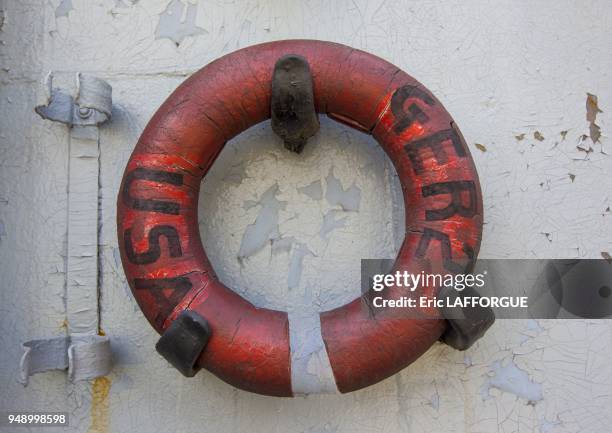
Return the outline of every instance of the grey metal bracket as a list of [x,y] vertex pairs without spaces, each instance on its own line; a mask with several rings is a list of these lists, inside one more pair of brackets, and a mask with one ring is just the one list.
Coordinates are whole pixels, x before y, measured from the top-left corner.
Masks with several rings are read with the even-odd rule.
[[196,366],[197,360],[207,344],[211,334],[210,326],[207,321],[196,312],[189,310],[184,310],[180,314],[172,323],[160,338],[156,345],[156,350],[173,366],[186,377],[193,377],[200,369]]
[[45,119],[63,123],[69,126],[97,126],[111,119],[112,105],[112,87],[102,79],[89,75],[77,73],[76,78],[77,92],[75,97],[58,89],[53,87],[53,73],[49,72],[45,78],[44,83],[46,98],[46,103],[35,107],[35,112]]
[[284,140],[285,148],[297,153],[301,153],[308,139],[319,131],[320,125],[314,103],[313,82],[309,64],[302,56],[290,54],[280,58],[276,63],[273,71],[271,97],[271,123],[273,131]]
[[68,336],[33,340],[23,343],[23,353],[20,363],[20,382],[27,386],[29,375],[51,370],[68,370],[70,379],[74,381],[91,379],[109,374],[111,367],[111,350],[109,337],[99,334],[98,240],[99,208],[99,135],[98,126],[111,118],[112,104],[112,88],[108,83],[96,77],[80,73],[76,75],[76,96],[53,87],[53,75],[51,71],[44,79],[45,99],[44,103],[35,107],[35,111],[44,119],[62,123],[70,128],[68,199],[68,225],[66,291],[66,309]]
[[68,375],[71,381],[89,380],[106,375],[110,372],[112,365],[110,342],[108,337],[96,335],[86,335],[82,336],[62,337],[27,341],[23,345],[23,351],[19,368],[20,373],[19,380],[26,387],[31,375],[53,370],[68,370]]
[[[448,327],[441,339],[444,343],[458,350],[465,350],[472,346],[476,341],[482,337],[495,321],[495,316],[492,308],[476,307],[454,308],[440,308],[441,313],[448,323]],[[451,287],[442,287],[438,293],[438,298],[446,298],[448,302],[458,298],[479,296],[478,292],[472,287],[467,287],[463,290],[459,291]]]

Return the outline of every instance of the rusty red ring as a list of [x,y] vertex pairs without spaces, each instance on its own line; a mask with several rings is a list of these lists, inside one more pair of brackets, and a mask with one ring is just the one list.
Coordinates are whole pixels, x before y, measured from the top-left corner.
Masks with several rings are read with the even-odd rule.
[[[236,51],[210,63],[180,85],[156,112],[142,134],[127,165],[118,199],[117,225],[122,261],[128,282],[143,313],[158,332],[162,333],[184,308],[194,310],[208,320],[213,334],[197,363],[236,387],[257,393],[278,396],[292,396],[288,314],[255,307],[218,281],[201,244],[197,219],[198,196],[201,181],[227,141],[248,128],[270,117],[271,78],[275,62],[285,54],[299,54],[308,61],[313,75],[316,111],[374,136],[394,164],[402,186],[406,211],[406,236],[396,261],[396,268],[413,272],[455,270],[460,262],[473,261],[478,253],[482,229],[482,200],[477,174],[465,141],[448,113],[426,88],[398,68],[376,56],[335,43],[304,40],[291,40],[261,44]],[[363,313],[360,298],[344,306],[320,315],[322,334],[338,389],[343,393],[369,386],[397,372],[418,358],[439,338],[447,325],[435,311],[428,311],[429,320],[380,315],[374,320]]]

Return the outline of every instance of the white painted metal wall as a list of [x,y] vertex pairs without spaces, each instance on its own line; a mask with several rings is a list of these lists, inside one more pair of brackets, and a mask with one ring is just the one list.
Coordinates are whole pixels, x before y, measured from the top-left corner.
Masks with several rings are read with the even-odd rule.
[[[612,432],[612,321],[499,321],[483,339],[465,354],[437,344],[413,366],[382,383],[354,394],[277,399],[237,391],[206,372],[185,380],[153,351],[157,338],[136,305],[125,282],[116,245],[115,202],[123,168],[145,124],[169,93],[192,72],[221,55],[254,43],[285,38],[313,38],[336,41],[378,54],[418,78],[441,100],[460,126],[473,152],[483,187],[486,221],[481,257],[549,258],[554,257],[596,257],[612,249],[611,175],[612,79],[612,5],[606,1],[374,1],[36,0],[5,0],[1,3],[0,55],[0,410],[57,410],[71,413],[71,432],[292,432],[325,433],[358,432]],[[393,170],[372,139],[323,119],[321,132],[300,157],[285,151],[267,124],[256,126],[229,144],[202,187],[199,230],[221,280],[258,305],[294,310],[313,302],[325,309],[354,296],[359,284],[359,258],[392,256],[401,238]],[[61,371],[33,376],[27,389],[16,382],[21,341],[64,334],[68,130],[63,126],[41,120],[32,110],[43,93],[40,81],[49,69],[56,71],[57,85],[70,86],[77,70],[97,75],[113,85],[114,120],[101,128],[101,325],[112,341],[117,366],[104,382],[71,384]],[[587,92],[599,96],[601,140],[595,144],[586,117]]]

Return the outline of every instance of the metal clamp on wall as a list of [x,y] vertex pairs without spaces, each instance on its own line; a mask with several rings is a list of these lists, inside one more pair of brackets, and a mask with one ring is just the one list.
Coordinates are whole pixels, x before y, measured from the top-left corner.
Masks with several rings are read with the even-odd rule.
[[47,339],[33,340],[23,343],[24,351],[20,361],[20,375],[19,380],[24,386],[28,384],[29,376],[38,373],[54,370],[68,370],[68,376],[71,381],[89,380],[106,375],[110,372],[112,365],[110,342],[108,337],[97,335],[83,335],[79,336],[61,337]]
[[53,87],[53,73],[49,72],[45,78],[44,83],[46,100],[44,104],[35,107],[35,111],[44,119],[62,123],[70,127],[77,126],[97,126],[111,119],[112,103],[112,87],[103,80],[93,76],[77,73],[76,78],[77,93],[75,97],[58,89]]
[[[482,337],[495,320],[495,316],[492,308],[477,306],[459,308],[439,308],[442,314],[448,323],[448,327],[441,339],[444,343],[458,350],[465,350],[472,346],[476,341]],[[459,291],[452,287],[441,287],[438,293],[438,297],[446,299],[445,305],[452,305],[455,298],[479,297],[478,292],[472,287],[467,287],[461,291]]]
[[66,287],[66,308],[68,335],[56,338],[31,340],[23,344],[24,351],[20,364],[20,381],[27,386],[29,375],[50,370],[68,370],[71,381],[88,380],[108,374],[111,368],[111,350],[109,338],[100,334],[99,323],[98,251],[99,197],[99,135],[98,126],[111,118],[112,102],[112,88],[108,83],[95,77],[78,73],[76,77],[76,96],[52,87],[54,74],[49,73],[44,80],[46,101],[34,109],[42,118],[65,124],[70,128],[68,196],[68,223]]

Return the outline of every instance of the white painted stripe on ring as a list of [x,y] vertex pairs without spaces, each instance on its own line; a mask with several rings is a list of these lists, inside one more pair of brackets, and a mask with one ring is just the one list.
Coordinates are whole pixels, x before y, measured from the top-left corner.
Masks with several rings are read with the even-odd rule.
[[319,311],[311,310],[310,311],[288,312],[289,323],[291,358],[291,370],[292,390],[295,395],[322,394],[339,394],[327,352],[322,337]]

